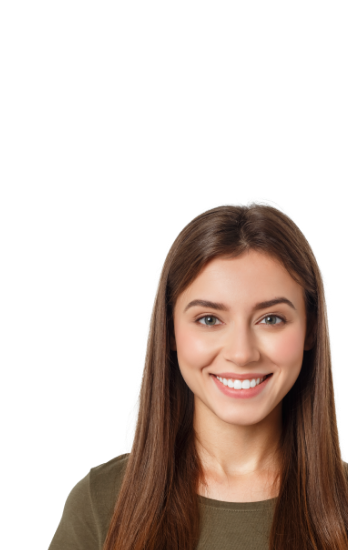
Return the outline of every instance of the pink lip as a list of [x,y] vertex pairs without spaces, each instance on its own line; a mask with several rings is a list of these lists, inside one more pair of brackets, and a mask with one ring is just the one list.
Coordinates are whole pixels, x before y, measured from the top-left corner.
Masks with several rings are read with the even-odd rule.
[[215,375],[213,376],[218,376],[222,378],[231,379],[235,380],[236,379],[243,380],[248,379],[250,380],[264,377],[272,373],[251,373],[239,374],[228,372],[224,373],[209,373]]
[[[227,396],[230,397],[245,399],[254,397],[261,393],[270,380],[271,376],[269,376],[261,383],[253,388],[236,390],[234,388],[230,388],[223,385],[216,377],[216,375],[211,375],[215,383],[220,391]],[[261,377],[255,374],[251,377],[249,379]],[[222,376],[220,377],[226,378],[226,376]],[[231,378],[231,376],[228,377]],[[242,378],[245,379],[245,377]]]

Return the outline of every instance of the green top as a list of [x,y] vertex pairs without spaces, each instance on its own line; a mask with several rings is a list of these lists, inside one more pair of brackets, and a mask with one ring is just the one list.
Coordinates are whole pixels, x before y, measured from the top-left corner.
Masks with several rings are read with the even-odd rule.
[[[48,550],[101,550],[106,536],[122,481],[124,470],[129,454],[123,454],[106,463],[91,469],[88,475],[76,484],[68,496],[60,523]],[[197,550],[268,550],[268,539],[276,498],[263,501],[238,503],[226,502],[208,498],[198,495],[202,518],[202,529]]]

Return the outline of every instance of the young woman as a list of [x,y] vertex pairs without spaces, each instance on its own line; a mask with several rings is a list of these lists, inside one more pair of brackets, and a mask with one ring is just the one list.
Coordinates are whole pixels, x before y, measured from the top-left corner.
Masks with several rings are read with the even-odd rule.
[[303,234],[289,217],[271,206],[253,204],[249,206],[222,206],[203,213],[186,226],[176,239],[165,261],[154,306],[140,397],[140,407],[132,451],[94,468],[74,487],[67,500],[61,521],[50,546],[50,550],[335,550],[346,550],[348,546],[348,470],[341,458],[336,420],[325,300],[322,279],[313,253]]

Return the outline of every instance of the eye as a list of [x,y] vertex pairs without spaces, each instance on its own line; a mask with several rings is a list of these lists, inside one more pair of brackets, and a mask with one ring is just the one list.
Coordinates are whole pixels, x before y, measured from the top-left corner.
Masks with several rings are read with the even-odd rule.
[[277,325],[281,323],[285,323],[286,322],[285,319],[282,318],[276,315],[268,315],[262,319],[261,323],[262,325],[264,320],[266,322],[263,324],[272,325]]
[[209,315],[207,316],[201,317],[201,318],[197,320],[197,322],[206,326],[213,326],[220,323],[220,322],[217,317]]
[[[267,315],[259,322],[268,326],[277,326],[281,324],[281,323],[285,324],[287,322],[285,318],[278,315]],[[198,323],[207,327],[212,327],[217,326],[217,325],[216,321],[220,320],[214,315],[205,315],[196,320],[196,323]],[[204,319],[207,319],[207,321],[203,323],[199,323]],[[281,322],[276,322],[277,318]],[[268,321],[264,323],[261,321],[266,321],[267,320]],[[273,318],[275,322],[272,322]],[[270,320],[271,319],[271,322],[267,322]]]

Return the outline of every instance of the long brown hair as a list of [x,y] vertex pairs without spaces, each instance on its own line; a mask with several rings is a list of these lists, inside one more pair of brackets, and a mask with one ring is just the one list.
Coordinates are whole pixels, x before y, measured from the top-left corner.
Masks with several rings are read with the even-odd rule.
[[322,278],[313,253],[304,235],[288,216],[271,206],[253,203],[247,206],[223,206],[212,209],[198,216],[183,229],[173,244],[164,263],[153,310],[140,395],[138,416],[134,440],[103,550],[194,550],[198,543],[200,532],[199,504],[197,491],[199,480],[205,477],[196,449],[193,422],[194,402],[192,393],[181,376],[176,354],[170,347],[170,336],[173,330],[173,310],[178,297],[212,259],[223,256],[235,257],[249,249],[261,251],[279,259],[294,279],[303,287],[307,317],[311,324],[314,336],[312,349],[305,351],[299,378],[283,400],[283,430],[280,452],[281,459],[280,486],[271,529],[269,546],[270,550],[346,550],[348,546],[348,486],[340,451],[335,409],[327,317]]

